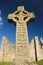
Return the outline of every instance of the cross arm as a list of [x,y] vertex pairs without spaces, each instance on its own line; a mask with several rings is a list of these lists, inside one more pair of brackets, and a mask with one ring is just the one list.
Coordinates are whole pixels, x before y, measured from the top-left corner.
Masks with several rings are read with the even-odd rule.
[[31,13],[30,14],[30,18],[35,18],[35,16],[33,12]]
[[25,20],[28,22],[29,21],[33,21],[35,18],[35,16],[33,12],[32,13],[28,12],[27,17],[29,17]]
[[17,16],[13,13],[11,14],[9,14],[8,17],[8,21],[12,23],[12,22],[16,22],[18,20],[14,18]]

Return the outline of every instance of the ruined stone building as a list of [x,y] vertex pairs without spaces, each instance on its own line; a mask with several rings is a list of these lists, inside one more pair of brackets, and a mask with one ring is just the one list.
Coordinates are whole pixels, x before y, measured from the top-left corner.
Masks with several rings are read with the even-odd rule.
[[3,36],[2,41],[0,52],[0,61],[12,61],[16,59],[14,58],[15,56],[15,45],[11,45],[7,38]]
[[[17,45],[14,45],[10,44],[10,43],[7,38],[3,36],[2,41],[2,42],[0,50],[0,61],[2,61],[13,62],[15,59],[16,46]],[[42,60],[43,58],[43,46],[42,42],[40,46],[39,44],[38,37],[36,35],[35,38],[34,37],[29,45],[29,50],[28,48],[29,52],[29,57],[28,57],[30,61],[30,62],[39,61],[37,60]]]

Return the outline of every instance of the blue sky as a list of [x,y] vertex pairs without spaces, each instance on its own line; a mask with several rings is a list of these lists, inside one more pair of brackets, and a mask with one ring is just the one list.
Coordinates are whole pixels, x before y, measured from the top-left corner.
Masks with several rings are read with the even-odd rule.
[[1,15],[2,19],[0,23],[0,45],[2,41],[2,37],[5,36],[6,36],[11,43],[15,44],[16,42],[16,26],[12,23],[8,23],[7,17],[9,13],[11,13],[15,11],[16,11],[17,7],[20,6],[24,6],[27,11],[34,12],[35,13],[35,17],[36,17],[34,21],[29,23],[27,27],[28,29],[28,33],[29,41],[31,41],[33,37],[34,38],[36,36],[38,36],[39,40],[41,36],[43,39],[43,0],[9,0],[11,1],[7,0],[0,0],[0,8],[1,12],[0,17]]

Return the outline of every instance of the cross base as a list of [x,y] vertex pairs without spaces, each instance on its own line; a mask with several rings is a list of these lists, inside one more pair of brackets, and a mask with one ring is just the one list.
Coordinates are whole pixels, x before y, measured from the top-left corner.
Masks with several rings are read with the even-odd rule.
[[37,65],[37,64],[33,62],[29,62],[27,61],[21,64],[20,63],[18,64],[14,63],[10,65]]

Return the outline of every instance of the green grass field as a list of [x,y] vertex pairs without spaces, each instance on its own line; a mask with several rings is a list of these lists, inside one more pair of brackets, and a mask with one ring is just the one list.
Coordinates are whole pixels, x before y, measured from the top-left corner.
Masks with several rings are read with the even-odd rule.
[[13,63],[11,62],[0,62],[0,65],[11,65]]
[[[11,62],[0,62],[0,65],[11,65],[13,63]],[[43,60],[39,61],[35,62],[39,65],[43,65]]]

